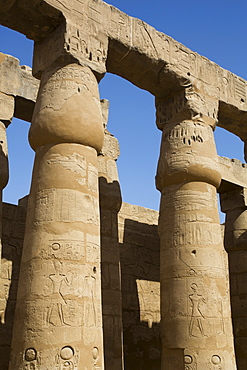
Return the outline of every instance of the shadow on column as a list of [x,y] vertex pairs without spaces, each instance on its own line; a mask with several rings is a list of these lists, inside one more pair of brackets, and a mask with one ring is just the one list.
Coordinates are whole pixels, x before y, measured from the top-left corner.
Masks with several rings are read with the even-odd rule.
[[99,177],[100,218],[101,228],[101,264],[102,286],[102,303],[103,325],[104,354],[105,370],[123,370],[123,355],[122,332],[122,318],[121,295],[120,268],[120,255],[118,239],[118,212],[121,206],[121,193],[118,181],[108,183],[105,177]]
[[4,370],[8,369],[9,362],[14,315],[16,302],[17,290],[23,242],[25,227],[26,211],[25,207],[3,203],[2,222],[2,263],[1,267],[0,292],[0,370]]
[[[160,303],[159,248],[159,240],[157,232],[157,226],[144,223],[125,218],[123,223],[119,225],[122,234],[122,243],[120,243],[121,263],[122,298],[123,320],[123,330],[125,370],[160,370],[161,366],[160,318]],[[149,210],[144,209],[147,214]],[[120,221],[121,217],[122,209],[120,212]]]

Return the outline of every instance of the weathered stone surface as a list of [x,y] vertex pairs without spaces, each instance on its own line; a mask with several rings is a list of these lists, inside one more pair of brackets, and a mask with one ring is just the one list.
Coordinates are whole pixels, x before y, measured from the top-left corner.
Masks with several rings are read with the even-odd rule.
[[36,75],[40,75],[41,71],[58,58],[68,56],[88,65],[100,76],[106,71],[120,75],[140,87],[161,98],[165,97],[180,90],[185,86],[192,85],[195,89],[203,90],[206,95],[219,100],[219,125],[240,136],[244,141],[247,137],[244,121],[247,108],[246,93],[246,81],[239,77],[220,67],[206,58],[201,56],[140,20],[131,17],[102,1],[88,0],[84,2],[78,0],[68,3],[67,0],[23,1],[17,4],[14,0],[6,8],[6,1],[1,0],[0,7],[0,23],[25,34],[30,38],[36,40],[34,67]]
[[247,270],[246,266],[247,258],[247,238],[246,233],[247,217],[246,188],[237,187],[237,189],[226,191],[220,194],[221,206],[222,211],[226,213],[225,230],[224,244],[227,251],[228,251],[231,293],[231,302],[234,334],[236,355],[238,370],[245,370],[247,365],[247,333],[246,329],[247,325],[247,289]]
[[10,122],[14,116],[27,121],[31,121],[31,119],[37,95],[39,85],[39,81],[33,77],[30,67],[20,66],[19,60],[11,56],[1,53],[0,54],[0,109],[1,107],[0,119],[5,121]]
[[25,222],[26,208],[4,203],[2,211],[2,247],[3,245],[1,265],[0,290],[0,359],[1,357],[0,366],[0,370],[5,370],[8,368],[10,357],[10,352],[14,315],[16,300],[17,290],[19,275],[20,263],[25,227]]
[[182,369],[189,364],[195,368],[210,368],[214,365],[220,364],[224,369],[236,369],[232,332],[229,287],[226,279],[227,269],[219,221],[216,196],[216,190],[219,186],[221,181],[220,169],[212,131],[213,121],[217,119],[217,110],[209,105],[207,115],[204,103],[207,99],[198,99],[198,95],[194,93],[184,100],[179,97],[162,101],[157,100],[157,124],[163,126],[162,142],[157,174],[157,186],[162,195],[160,208],[159,229],[161,244],[160,250],[161,314],[162,319],[161,332],[163,352],[161,369]]
[[[124,366],[123,363],[123,348],[122,325],[122,304],[121,281],[120,249],[118,233],[118,212],[122,204],[121,193],[116,162],[119,154],[119,145],[117,139],[107,131],[107,127],[109,103],[107,100],[102,100],[101,105],[104,130],[104,144],[98,157],[99,177],[100,222],[101,226],[101,262],[102,284],[102,304],[103,326],[105,370],[122,370]],[[111,246],[111,253],[109,253],[109,243]]]
[[[93,74],[88,68],[74,64],[50,71],[43,76],[30,130],[30,142],[36,151],[36,155],[30,196],[28,204],[28,213],[22,258],[12,342],[12,354],[9,368],[15,370],[32,366],[40,369],[71,367],[75,369],[86,368],[104,368],[101,299],[100,236],[98,188],[98,169],[96,148],[100,151],[103,137],[103,127],[97,88],[97,83]],[[93,129],[101,135],[93,134]]]
[[121,255],[122,308],[123,316],[123,321],[124,361],[125,369],[148,370],[160,370],[161,356],[160,329],[160,307],[159,246],[159,239],[157,231],[158,216],[158,212],[138,206],[123,203],[119,215],[119,239]]
[[221,184],[218,190],[219,193],[223,193],[223,192],[235,189],[236,190],[240,187],[245,187],[247,184],[247,165],[236,159],[231,159],[224,157],[220,157],[219,155],[218,159],[220,170],[222,181],[221,179]]
[[[221,192],[222,206],[227,213],[225,233],[225,248],[229,250],[234,327],[239,366],[246,366],[245,310],[246,306],[246,272],[241,260],[245,260],[246,234],[246,219],[245,190],[236,194],[239,186],[246,188],[246,173],[244,165],[217,158],[212,131],[217,124],[238,135],[246,143],[247,81],[225,70],[139,20],[131,17],[100,0],[20,0],[0,1],[0,23],[23,33],[35,41],[33,73],[41,82],[29,137],[31,146],[37,151],[30,198],[13,336],[13,352],[10,369],[38,368],[42,370],[49,368],[104,369],[101,301],[100,236],[101,231],[103,295],[103,317],[106,367],[120,370],[123,366],[122,317],[124,329],[124,344],[129,352],[125,354],[126,367],[138,369],[213,369],[235,370],[235,366],[229,305],[228,271],[217,212],[216,188]],[[161,243],[161,313],[159,309],[159,289],[156,215],[139,207],[123,206],[118,223],[117,215],[121,205],[121,195],[116,165],[119,149],[117,141],[106,129],[108,102],[102,102],[103,118],[98,93],[98,82],[106,72],[115,73],[156,96],[157,127],[163,131],[161,151],[156,182],[162,194],[159,223]],[[38,85],[27,67],[20,67],[17,59],[0,54],[0,103],[1,137],[5,136],[5,128],[14,116],[30,121]],[[5,326],[9,263],[3,260],[4,279],[0,291],[0,319]],[[5,186],[7,175],[5,138],[3,138],[1,159],[3,175],[1,181]],[[159,327],[160,313],[162,318],[162,360],[160,358]],[[101,208],[101,227],[99,221],[99,200]],[[100,184],[100,199],[98,191],[98,175]],[[233,193],[225,195],[229,188]]]

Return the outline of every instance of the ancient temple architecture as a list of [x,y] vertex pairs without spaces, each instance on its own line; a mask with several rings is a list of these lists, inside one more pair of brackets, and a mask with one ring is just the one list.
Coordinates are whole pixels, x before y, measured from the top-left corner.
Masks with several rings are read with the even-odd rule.
[[[101,0],[0,0],[0,24],[22,33],[35,42],[33,70],[20,66],[18,59],[0,53],[0,172],[0,189],[8,183],[8,165],[6,129],[14,116],[30,122],[29,143],[36,153],[30,195],[20,200],[19,205],[1,204],[0,331],[0,370],[64,370],[247,370],[247,165],[216,155],[213,132],[217,124],[247,141],[247,82],[139,20],[129,16]],[[160,212],[122,203],[116,163],[119,153],[118,141],[107,131],[108,102],[99,98],[98,84],[107,71],[116,74],[155,95],[157,127],[163,133],[156,179],[161,195]],[[225,226],[219,224],[216,192],[220,193],[221,208],[226,214]]]

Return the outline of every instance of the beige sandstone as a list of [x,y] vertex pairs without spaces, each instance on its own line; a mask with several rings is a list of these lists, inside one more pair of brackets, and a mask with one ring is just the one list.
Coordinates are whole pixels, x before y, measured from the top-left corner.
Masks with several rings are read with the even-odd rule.
[[[5,128],[14,116],[30,121],[33,114],[29,137],[30,143],[36,154],[27,218],[13,331],[12,352],[9,369],[63,369],[94,370],[106,368],[122,369],[125,348],[125,366],[143,369],[236,370],[235,364],[228,281],[228,267],[222,241],[217,209],[216,190],[221,193],[222,207],[227,212],[225,246],[229,254],[232,311],[238,367],[242,370],[246,364],[245,305],[246,270],[241,264],[245,259],[246,208],[244,199],[247,180],[245,166],[217,157],[212,133],[216,124],[238,135],[243,141],[247,141],[246,122],[246,81],[215,64],[138,19],[132,18],[101,0],[10,0],[0,0],[0,23],[24,34],[35,41],[33,75],[42,80],[36,102],[38,84],[27,67],[20,67],[17,59],[0,53],[0,129],[2,145],[0,190],[6,185],[8,172]],[[157,258],[157,213],[139,207],[123,205],[120,214],[121,196],[115,160],[119,154],[118,142],[106,129],[107,102],[102,102],[103,117],[98,94],[98,83],[107,71],[117,74],[156,96],[157,127],[163,132],[156,182],[162,195],[159,220],[160,250],[160,280]],[[0,297],[1,324],[11,337],[12,324],[5,321],[13,270],[10,260],[16,261],[16,254],[3,252]],[[161,284],[161,311],[159,311],[159,279]],[[1,340],[1,347],[9,345],[10,339]],[[161,314],[161,345],[159,342],[159,323]],[[145,242],[146,237],[155,252]],[[3,360],[8,364],[8,354]]]
[[229,267],[231,290],[231,302],[236,353],[238,370],[244,370],[247,366],[247,335],[246,331],[247,315],[247,311],[246,288],[247,284],[246,263],[246,228],[247,216],[246,193],[246,188],[232,186],[232,189],[229,188],[227,192],[221,193],[221,210],[226,213],[225,232],[225,247],[229,256]]
[[123,360],[122,315],[122,302],[121,281],[120,258],[120,248],[118,240],[118,222],[117,218],[122,202],[117,169],[116,161],[119,155],[119,145],[117,140],[107,129],[109,102],[102,99],[101,103],[104,126],[105,130],[103,147],[98,157],[99,179],[100,212],[101,234],[101,262],[102,284],[102,304],[103,326],[105,368],[110,369],[120,370],[124,369]]
[[[29,202],[16,308],[12,345],[13,354],[11,358],[10,369],[23,369],[31,366],[41,369],[69,368],[78,369],[104,368],[103,359],[102,319],[101,306],[100,237],[98,187],[97,154],[96,149],[100,149],[103,138],[103,126],[96,80],[93,74],[88,68],[73,64],[47,72],[42,80],[30,131],[30,142],[36,153],[32,184]],[[92,130],[99,134],[94,135]]]
[[210,108],[204,111],[204,97],[188,87],[183,94],[179,93],[175,96],[166,100],[156,100],[157,118],[157,124],[159,128],[163,128],[161,150],[157,174],[157,185],[162,194],[160,210],[159,231],[161,243],[160,259],[161,267],[161,314],[162,320],[161,333],[163,344],[163,353],[161,369],[198,369],[214,369],[216,365],[224,369],[235,369],[235,363],[228,284],[226,280],[227,271],[225,264],[223,244],[221,236],[216,197],[216,190],[220,185],[221,177],[212,129],[216,123],[217,111],[217,100],[206,103]]

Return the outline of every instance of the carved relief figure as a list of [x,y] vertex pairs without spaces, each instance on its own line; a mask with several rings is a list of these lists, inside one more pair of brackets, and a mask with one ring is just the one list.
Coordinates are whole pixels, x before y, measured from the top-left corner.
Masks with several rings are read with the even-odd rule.
[[62,273],[63,266],[61,261],[56,261],[52,262],[54,263],[55,273],[49,275],[49,278],[52,282],[52,289],[51,300],[48,308],[47,317],[47,323],[50,324],[54,325],[53,319],[52,318],[52,314],[53,314],[57,313],[60,321],[61,325],[66,325],[64,319],[63,306],[67,304],[61,292],[61,287],[63,282],[64,282],[68,285],[72,284],[71,283],[66,275]]
[[192,310],[191,319],[189,327],[189,335],[191,336],[195,336],[196,338],[195,332],[195,330],[196,326],[199,330],[199,333],[203,336],[205,336],[202,320],[203,319],[205,318],[200,309],[200,306],[201,302],[206,303],[206,302],[203,296],[197,293],[198,287],[196,283],[191,284],[191,288],[193,292],[189,297],[190,300],[192,305]]
[[85,276],[85,290],[84,292],[85,296],[89,297],[91,298],[91,302],[86,305],[86,319],[87,325],[88,327],[95,326],[96,326],[96,311],[94,299],[95,297],[96,277],[90,274],[91,275]]
[[9,286],[7,284],[3,284],[2,289],[2,295],[0,292],[0,320],[1,324],[5,324],[5,318],[6,308],[8,297]]

